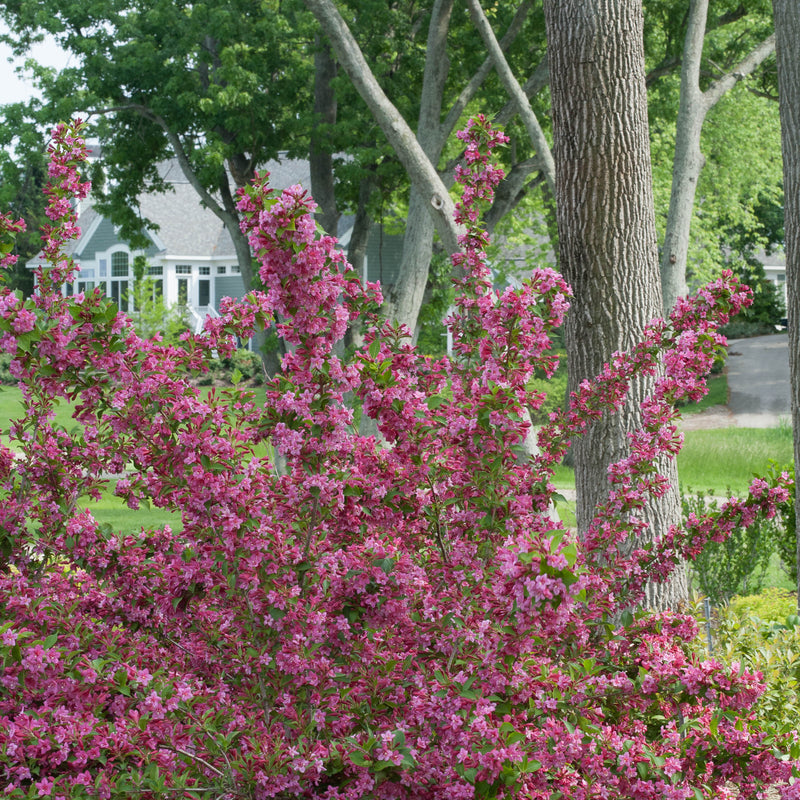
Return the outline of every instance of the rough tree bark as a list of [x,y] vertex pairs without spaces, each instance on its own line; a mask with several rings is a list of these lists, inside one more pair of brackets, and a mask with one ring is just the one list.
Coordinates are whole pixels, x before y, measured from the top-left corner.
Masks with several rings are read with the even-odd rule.
[[[549,52],[557,194],[556,200],[562,272],[575,293],[565,327],[570,390],[599,373],[614,351],[632,348],[648,322],[661,314],[661,298],[650,159],[642,29],[643,21],[641,0],[546,0],[544,7]],[[607,466],[627,454],[627,433],[640,425],[640,402],[649,392],[652,380],[635,383],[622,410],[597,422],[573,445],[576,470],[578,530],[587,530],[597,506],[608,494]],[[681,518],[676,470],[672,462],[664,467],[674,490],[643,511],[653,537],[658,537]],[[686,570],[680,569],[670,583],[648,588],[648,605],[659,608],[673,606],[687,597]]]
[[[784,208],[787,298],[792,418],[793,424],[795,476],[800,475],[797,467],[800,463],[800,0],[772,0],[775,30],[784,179]],[[797,557],[800,565],[800,525],[797,530]],[[798,591],[798,609],[800,609],[800,585]],[[795,487],[795,502],[800,501]]]
[[709,0],[691,0],[683,54],[679,111],[676,126],[676,142],[670,203],[661,260],[661,274],[664,316],[668,315],[678,297],[686,294],[686,271],[690,229],[697,183],[705,161],[700,148],[701,131],[706,115],[737,82],[753,72],[775,49],[775,36],[769,36],[732,70],[711,84],[705,92],[700,90],[700,71]]

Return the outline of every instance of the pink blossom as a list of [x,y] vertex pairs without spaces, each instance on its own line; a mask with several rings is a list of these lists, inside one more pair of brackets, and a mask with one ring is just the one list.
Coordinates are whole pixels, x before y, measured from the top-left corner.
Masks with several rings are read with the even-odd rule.
[[[70,198],[88,190],[78,175],[84,147],[74,126],[58,126],[52,145],[51,217],[38,295],[22,303],[0,290],[0,334],[24,393],[24,414],[10,429],[14,450],[0,448],[0,526],[12,542],[0,586],[8,626],[0,637],[6,655],[0,683],[0,763],[8,795],[35,789],[42,796],[98,795],[184,791],[223,776],[231,795],[366,800],[471,798],[493,785],[510,797],[691,797],[696,784],[723,798],[730,784],[751,792],[788,782],[796,765],[778,755],[790,740],[766,740],[751,714],[763,686],[759,675],[696,656],[694,620],[682,614],[641,614],[625,625],[610,622],[639,602],[645,582],[667,578],[677,561],[786,500],[788,475],[758,479],[747,496],[671,532],[649,549],[625,546],[644,529],[638,509],[667,489],[653,464],[680,451],[674,400],[704,392],[701,374],[723,344],[715,329],[750,298],[728,273],[677,307],[669,322],[654,321],[631,351],[617,353],[596,379],[586,382],[539,433],[540,452],[532,458],[522,447],[544,395],[530,390],[531,377],[554,372],[551,335],[567,313],[570,290],[554,270],[535,270],[522,287],[495,291],[485,254],[488,238],[476,221],[502,175],[489,154],[504,138],[479,117],[460,136],[466,150],[459,218],[467,230],[453,262],[463,271],[449,324],[456,358],[431,359],[418,354],[407,330],[378,318],[379,289],[362,285],[331,238],[317,235],[310,198],[298,186],[276,196],[261,175],[238,202],[264,287],[221,304],[221,316],[174,347],[140,339],[121,315],[109,314],[99,293],[65,298],[60,285],[75,269],[63,250],[77,231]],[[624,401],[628,385],[641,374],[657,374],[664,367],[623,458],[609,469],[610,495],[582,541],[549,517],[553,470],[573,438]],[[282,375],[266,381],[263,404],[241,387],[200,393],[188,376],[207,374],[210,354],[231,354],[235,337],[246,338],[276,322],[287,349]],[[93,505],[112,475],[123,474],[115,489],[131,508],[144,501],[175,511],[179,524],[117,531],[94,520]],[[343,359],[339,342],[355,319],[362,321],[366,345]],[[34,315],[30,346],[18,348],[15,324],[23,310]],[[67,398],[74,409],[73,426],[54,425],[54,407]],[[380,436],[360,436],[357,417],[372,419]],[[16,231],[0,219],[0,237]],[[149,786],[156,767],[164,786]]]

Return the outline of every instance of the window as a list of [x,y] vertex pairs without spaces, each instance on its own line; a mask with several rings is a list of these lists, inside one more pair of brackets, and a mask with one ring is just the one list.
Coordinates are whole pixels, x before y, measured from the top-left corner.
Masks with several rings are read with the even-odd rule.
[[103,278],[107,277],[107,259],[99,259],[99,277]]
[[129,256],[127,252],[121,251],[111,253],[111,278],[109,282],[110,295],[120,311],[125,312],[129,311]]
[[239,265],[232,265],[231,268],[231,273],[234,274],[240,274],[241,270]]
[[114,252],[111,257],[111,277],[128,277],[129,260],[127,252]]
[[177,275],[192,275],[192,265],[187,265],[176,265],[175,270]]
[[210,280],[206,279],[198,281],[198,307],[206,307],[210,305]]
[[217,275],[222,275],[226,274],[227,270],[227,266],[218,266],[216,270]]
[[184,278],[180,278],[178,281],[178,305],[182,306],[186,306],[188,301],[188,279]]
[[120,311],[127,312],[128,310],[128,281],[126,280],[111,281],[111,296]]
[[158,266],[149,265],[148,268],[148,273],[147,271],[148,276],[163,276],[163,266],[158,265]]
[[208,266],[200,266],[199,269],[199,274],[202,275],[210,275],[211,273],[211,268]]
[[77,291],[86,293],[87,292],[91,292],[95,287],[95,282],[91,281],[79,281],[77,284]]

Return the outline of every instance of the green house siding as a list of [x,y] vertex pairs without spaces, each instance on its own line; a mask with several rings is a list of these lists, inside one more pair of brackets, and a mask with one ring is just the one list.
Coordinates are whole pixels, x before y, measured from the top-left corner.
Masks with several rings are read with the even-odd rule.
[[[128,244],[122,241],[114,229],[114,225],[108,219],[103,219],[96,230],[82,250],[78,260],[90,261],[96,259],[98,253],[104,253],[110,248],[122,244]],[[145,254],[149,257],[153,257],[159,252],[155,244],[151,244]]]
[[219,307],[219,301],[224,297],[241,298],[245,294],[243,282],[240,275],[235,275],[231,276],[218,276],[216,279],[215,290],[216,306]]
[[404,237],[400,235],[387,234],[377,225],[371,228],[366,252],[367,258],[367,280],[371,282],[380,282],[383,287],[392,286],[398,280],[402,255]]

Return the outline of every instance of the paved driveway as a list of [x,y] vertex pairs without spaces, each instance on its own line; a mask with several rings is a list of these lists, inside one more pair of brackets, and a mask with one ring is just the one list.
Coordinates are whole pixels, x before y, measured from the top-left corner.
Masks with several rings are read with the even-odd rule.
[[730,341],[728,349],[728,375],[729,397],[728,408],[735,418],[735,424],[739,427],[773,427],[782,422],[791,422],[788,352],[788,333],[775,335]]

